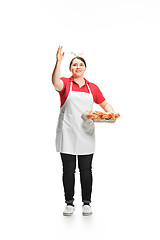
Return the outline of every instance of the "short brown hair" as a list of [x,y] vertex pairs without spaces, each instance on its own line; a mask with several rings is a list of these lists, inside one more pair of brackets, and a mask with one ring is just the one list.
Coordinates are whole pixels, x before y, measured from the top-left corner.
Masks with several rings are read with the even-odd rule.
[[84,58],[78,56],[74,57],[71,61],[69,67],[70,65],[70,68],[74,59],[78,59],[82,61],[85,65],[85,67],[87,67],[86,62],[84,59]]

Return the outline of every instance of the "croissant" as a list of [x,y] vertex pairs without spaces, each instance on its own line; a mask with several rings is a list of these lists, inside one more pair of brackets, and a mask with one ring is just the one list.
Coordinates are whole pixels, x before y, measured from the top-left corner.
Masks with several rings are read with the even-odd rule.
[[108,113],[106,113],[102,115],[102,119],[108,119],[112,118],[112,114]]
[[102,116],[106,114],[104,112],[96,111],[94,112],[99,115],[100,116]]
[[91,114],[87,115],[87,118],[90,119],[100,119],[102,118],[98,115],[94,114]]
[[116,119],[120,117],[120,114],[115,114],[115,119]]

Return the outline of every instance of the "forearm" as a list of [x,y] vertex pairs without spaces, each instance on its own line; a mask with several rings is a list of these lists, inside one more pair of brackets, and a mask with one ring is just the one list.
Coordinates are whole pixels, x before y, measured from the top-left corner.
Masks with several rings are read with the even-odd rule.
[[99,104],[102,109],[106,112],[111,112],[115,113],[113,107],[105,100],[100,104]]
[[104,108],[104,111],[107,112],[111,112],[115,113],[113,107],[108,103],[107,103]]
[[60,80],[60,73],[61,61],[56,61],[55,67],[52,74],[52,82],[55,87],[57,83],[58,84]]

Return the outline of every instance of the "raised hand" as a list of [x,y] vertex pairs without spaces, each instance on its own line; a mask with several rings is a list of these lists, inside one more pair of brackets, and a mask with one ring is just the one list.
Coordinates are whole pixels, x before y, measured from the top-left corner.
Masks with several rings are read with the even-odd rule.
[[58,51],[57,49],[57,54],[56,55],[57,61],[62,61],[64,57],[64,51],[62,54],[62,46],[59,46]]

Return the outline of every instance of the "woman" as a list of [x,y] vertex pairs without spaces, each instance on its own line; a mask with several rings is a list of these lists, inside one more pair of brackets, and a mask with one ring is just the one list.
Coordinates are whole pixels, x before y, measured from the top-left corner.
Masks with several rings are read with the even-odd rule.
[[92,214],[92,210],[90,205],[91,201],[92,183],[92,161],[95,148],[95,133],[94,122],[90,119],[83,120],[82,115],[86,110],[91,110],[94,102],[100,105],[104,111],[114,113],[112,106],[107,102],[98,87],[84,78],[84,74],[86,70],[86,63],[84,59],[77,56],[71,60],[69,69],[73,75],[69,78],[60,77],[60,72],[61,62],[64,57],[64,51],[62,54],[62,46],[59,46],[56,56],[56,64],[52,76],[52,82],[55,88],[59,93],[61,101],[60,111],[56,133],[56,151],[60,153],[63,166],[63,183],[66,206],[63,215],[68,216],[72,215],[75,209],[73,202],[74,202],[74,188],[75,180],[76,156],[78,159],[78,165],[80,173],[83,206],[82,207],[82,215],[87,216]]

